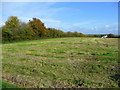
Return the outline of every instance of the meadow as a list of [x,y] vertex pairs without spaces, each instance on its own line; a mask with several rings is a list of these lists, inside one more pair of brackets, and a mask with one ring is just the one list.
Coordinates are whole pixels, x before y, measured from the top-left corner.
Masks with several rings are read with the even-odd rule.
[[118,69],[118,39],[116,38],[95,38],[75,37],[71,37],[67,38],[58,38],[46,39],[38,40],[24,41],[11,43],[1,44],[2,46],[2,53],[3,57],[2,62],[2,78],[4,82],[7,82],[18,87],[27,88],[118,88],[118,81],[120,77],[119,74],[117,67]]

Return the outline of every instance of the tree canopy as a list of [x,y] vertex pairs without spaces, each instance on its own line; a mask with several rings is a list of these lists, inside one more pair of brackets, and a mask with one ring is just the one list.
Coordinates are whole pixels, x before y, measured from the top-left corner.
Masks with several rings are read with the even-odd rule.
[[[64,32],[61,30],[60,30],[53,28],[46,28],[44,24],[40,19],[36,18],[34,18],[27,23],[23,22],[22,21],[17,18],[19,17],[14,16],[10,16],[12,17],[9,17],[7,21],[6,21],[4,26],[1,27],[2,31],[2,41],[3,43],[6,42],[18,41],[23,40],[41,39],[42,38],[49,38],[64,37],[100,37],[103,35],[86,35],[82,33],[74,32]],[[119,35],[108,34],[108,37],[120,37]]]

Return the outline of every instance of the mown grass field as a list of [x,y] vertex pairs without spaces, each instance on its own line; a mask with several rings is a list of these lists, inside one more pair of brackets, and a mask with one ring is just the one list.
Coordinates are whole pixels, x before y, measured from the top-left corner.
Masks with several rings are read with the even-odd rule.
[[117,64],[118,58],[118,39],[116,38],[80,38],[74,37],[76,38],[71,37],[73,38],[59,38],[49,39],[37,40],[27,41],[12,43],[2,44],[2,51],[3,55],[2,66],[3,68],[2,73],[3,73],[2,77],[3,81],[5,81],[13,84],[20,87],[24,87],[29,88],[33,87],[38,88],[47,88],[49,87],[54,88],[58,87],[63,88],[63,87],[72,88],[70,87],[77,88],[101,88],[105,88],[118,87],[118,82],[119,76],[117,68],[118,68],[118,62]]

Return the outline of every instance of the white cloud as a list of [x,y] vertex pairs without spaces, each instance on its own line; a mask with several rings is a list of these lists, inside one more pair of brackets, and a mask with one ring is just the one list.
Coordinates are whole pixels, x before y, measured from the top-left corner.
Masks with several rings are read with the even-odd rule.
[[107,28],[111,27],[109,25],[105,25],[106,29]]
[[[65,9],[64,7],[54,8],[50,7],[56,3],[56,2],[45,3],[41,2],[40,4],[36,3],[34,4],[33,6],[32,3],[27,2],[25,3],[3,3],[3,11],[4,11],[3,13],[3,17],[16,16],[23,18],[21,19],[26,19],[27,21],[28,17],[32,17],[33,19],[33,17],[46,18],[51,18],[49,19],[53,18],[59,14],[59,12],[64,10]],[[54,20],[48,20],[52,22]],[[5,21],[8,19],[3,20]],[[34,5],[36,4],[36,6],[34,6]]]
[[[43,18],[35,17],[41,20],[42,22],[47,23],[55,23],[53,24],[57,23],[61,23],[61,21],[59,20],[54,19],[50,18]],[[32,20],[33,17],[19,17],[20,20],[25,22],[29,22],[27,21]]]
[[[118,26],[116,25],[110,25],[112,26],[108,25],[99,26],[89,27],[85,26],[87,27],[81,27],[73,25],[68,25],[69,27],[64,29],[64,30],[69,31],[75,31],[80,32],[86,34],[108,34],[106,33],[110,34],[109,33],[117,34],[118,32]],[[107,30],[106,28],[107,26]]]
[[94,28],[90,28],[93,30],[97,30],[98,29],[97,26],[92,27]]
[[91,24],[97,22],[94,20],[90,20],[88,21],[84,21],[77,23],[73,24],[79,26]]
[[111,27],[108,25],[103,26],[106,28],[107,28]]
[[4,22],[0,22],[0,27],[1,27],[6,24]]
[[56,24],[57,23],[61,23],[61,21],[53,19],[47,18],[49,19],[41,19],[43,22],[48,23],[52,23]]
[[25,22],[29,22],[27,21],[32,20],[32,18],[26,17],[18,17],[21,21]]
[[[35,17],[41,20],[42,22],[47,23],[61,23],[61,21],[59,20],[54,19],[50,18],[43,18]],[[32,20],[33,17],[19,17],[20,20],[25,22],[29,22],[27,21]]]

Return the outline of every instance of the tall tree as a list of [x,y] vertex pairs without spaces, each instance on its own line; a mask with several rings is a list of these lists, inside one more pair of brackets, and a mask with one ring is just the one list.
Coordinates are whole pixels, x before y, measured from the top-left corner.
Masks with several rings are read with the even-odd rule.
[[47,31],[46,33],[47,30],[45,26],[44,27],[44,23],[41,23],[43,22],[39,19],[35,18],[34,17],[32,21],[30,20],[29,19],[29,24],[32,28],[33,30],[36,34],[37,35],[41,37],[47,36],[46,35]]
[[10,16],[12,17],[9,17],[8,21],[5,22],[6,27],[10,28],[14,28],[18,26],[19,26],[19,24],[20,20],[15,16]]
[[4,26],[2,28],[2,33],[3,39],[2,37],[4,43],[5,40],[6,41],[11,41],[15,39],[13,39],[15,34],[12,32],[17,32],[20,22],[20,21],[16,16],[12,16],[10,17],[9,17],[7,21],[6,21]]

